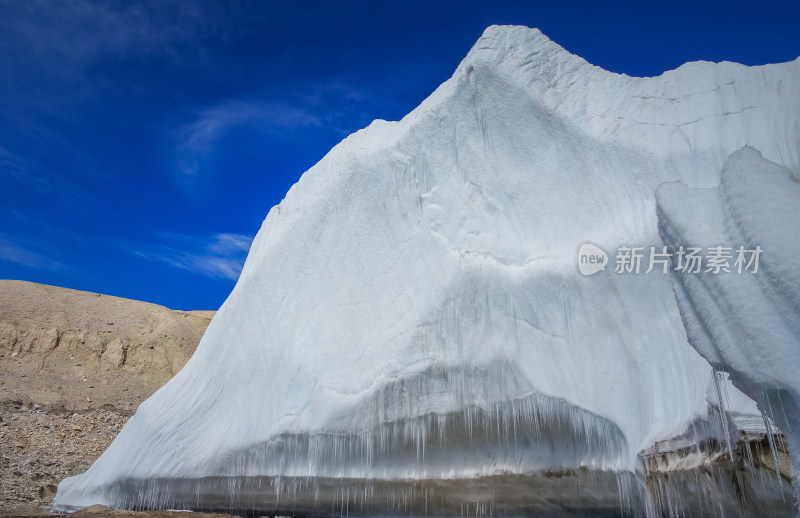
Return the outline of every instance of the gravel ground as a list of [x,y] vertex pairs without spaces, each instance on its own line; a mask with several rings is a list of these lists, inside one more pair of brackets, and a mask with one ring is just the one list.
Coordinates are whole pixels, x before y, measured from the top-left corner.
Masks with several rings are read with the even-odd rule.
[[64,478],[82,473],[95,461],[116,436],[128,417],[113,410],[98,409],[84,411],[80,413],[49,413],[32,406],[16,405],[12,403],[0,404],[0,498],[0,510],[9,510],[25,506],[49,506],[55,494],[57,485]]

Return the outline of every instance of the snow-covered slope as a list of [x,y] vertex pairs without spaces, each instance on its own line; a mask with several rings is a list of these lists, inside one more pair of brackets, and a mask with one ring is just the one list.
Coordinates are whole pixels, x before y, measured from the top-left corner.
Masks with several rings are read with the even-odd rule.
[[[251,507],[324,512],[328,497],[321,485],[340,487],[335,498],[368,500],[378,484],[387,509],[422,512],[410,506],[415,480],[444,485],[468,480],[581,470],[602,473],[635,471],[640,465],[638,452],[685,432],[691,422],[707,417],[711,373],[707,363],[688,345],[667,275],[578,274],[575,255],[587,240],[612,253],[620,245],[660,245],[653,194],[659,183],[677,179],[694,188],[715,186],[724,158],[745,144],[756,146],[769,160],[799,168],[800,62],[751,68],[731,63],[691,63],[655,78],[633,78],[604,71],[565,51],[535,29],[490,26],[449,80],[400,122],[377,121],[344,140],[307,173],[270,212],[254,242],[240,279],[185,368],[138,410],[109,449],[84,475],[63,481],[54,504],[59,509],[102,503],[118,506]],[[453,502],[481,504],[500,499],[498,488],[466,493],[453,490],[425,511],[442,510]]]
[[[754,399],[768,420],[776,422],[787,438],[793,461],[796,489],[800,465],[800,308],[800,178],[787,168],[765,160],[756,149],[747,147],[731,155],[724,165],[719,186],[711,189],[690,189],[678,182],[663,185],[657,191],[659,223],[664,242],[675,249],[684,244],[705,247],[724,246],[730,248],[731,268],[729,272],[674,273],[674,290],[690,343],[715,367],[729,372],[734,385]],[[736,265],[739,247],[743,247],[743,263]]]

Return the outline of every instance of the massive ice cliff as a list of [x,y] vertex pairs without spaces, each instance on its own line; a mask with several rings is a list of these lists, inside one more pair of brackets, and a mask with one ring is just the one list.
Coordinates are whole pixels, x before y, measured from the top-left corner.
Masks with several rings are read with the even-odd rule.
[[[324,514],[476,514],[537,512],[541,516],[657,513],[692,508],[720,514],[740,506],[743,482],[730,486],[730,476],[707,465],[717,443],[732,451],[737,434],[762,434],[755,405],[729,386],[728,404],[721,404],[709,364],[689,345],[667,274],[614,274],[613,267],[587,278],[576,269],[576,251],[588,241],[611,253],[624,245],[660,245],[654,194],[660,183],[678,180],[693,188],[716,187],[724,159],[746,144],[755,147],[768,159],[799,171],[800,62],[752,67],[729,63],[691,63],[653,78],[634,78],[604,71],[569,53],[533,28],[489,27],[450,78],[401,122],[377,121],[346,139],[308,171],[268,215],[254,242],[239,281],[184,369],[138,409],[112,445],[85,474],[62,481],[53,507],[67,510],[100,502],[119,507],[206,508]],[[752,477],[745,494],[787,506],[773,478]],[[659,475],[676,469],[674,463],[690,468],[666,482]]]

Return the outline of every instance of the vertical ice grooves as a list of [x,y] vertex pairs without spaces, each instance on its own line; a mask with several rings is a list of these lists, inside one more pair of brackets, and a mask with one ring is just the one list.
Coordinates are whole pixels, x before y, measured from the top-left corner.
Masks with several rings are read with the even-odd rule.
[[[780,471],[780,462],[779,464],[777,445],[775,435],[778,433],[774,426],[774,414],[773,414],[768,391],[763,391],[761,395],[762,409],[762,416],[766,429],[766,433],[772,455],[776,475],[778,480],[778,484],[782,487],[782,477]],[[767,408],[769,410],[770,416],[767,415]]]
[[729,411],[728,413],[729,404],[727,394],[727,388],[725,385],[725,379],[726,373],[713,367],[713,380],[719,408],[718,414],[719,418],[720,430],[723,437],[725,446],[728,452],[730,460],[733,461],[734,459],[732,443],[732,438],[729,425]]
[[[483,407],[472,404],[459,411],[441,415],[431,413],[380,423],[361,431],[331,430],[314,434],[285,434],[275,439],[234,452],[221,464],[209,468],[217,476],[198,479],[123,479],[108,483],[102,490],[111,495],[113,507],[147,509],[180,508],[203,509],[207,508],[235,510],[244,507],[262,509],[283,505],[295,510],[309,504],[307,494],[315,494],[314,512],[325,514],[326,507],[336,502],[346,513],[354,511],[349,505],[355,495],[368,495],[376,485],[394,484],[400,488],[431,480],[461,480],[502,475],[537,476],[537,470],[550,470],[554,460],[551,456],[558,452],[558,461],[565,471],[591,469],[613,471],[616,462],[627,455],[627,444],[619,429],[612,423],[559,399],[535,393],[524,397],[492,403]],[[483,515],[491,510],[492,491],[487,490],[487,500],[471,503],[470,514]],[[428,388],[416,380],[407,380],[385,390],[391,393],[398,390],[416,395],[410,388]],[[400,497],[395,489],[387,492],[393,509],[403,508],[411,497]],[[630,490],[619,488],[613,492],[630,501]],[[268,494],[257,490],[266,485],[273,489]],[[331,487],[340,487],[333,500],[330,494]],[[377,407],[387,393],[374,397]]]

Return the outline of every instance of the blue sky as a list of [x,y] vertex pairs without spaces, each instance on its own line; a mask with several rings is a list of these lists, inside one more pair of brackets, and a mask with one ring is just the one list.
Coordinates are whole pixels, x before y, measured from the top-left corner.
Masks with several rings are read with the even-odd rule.
[[731,61],[752,64],[788,61],[800,56],[800,7],[797,2],[649,2],[575,2],[359,2],[179,1],[0,0],[0,278],[20,279],[148,301],[179,309],[217,309],[232,288],[250,243],[270,208],[281,200],[290,186],[340,140],[377,118],[395,121],[414,108],[449,76],[489,24],[511,24],[537,27],[559,44],[603,68],[632,75],[656,75],[690,60]]

